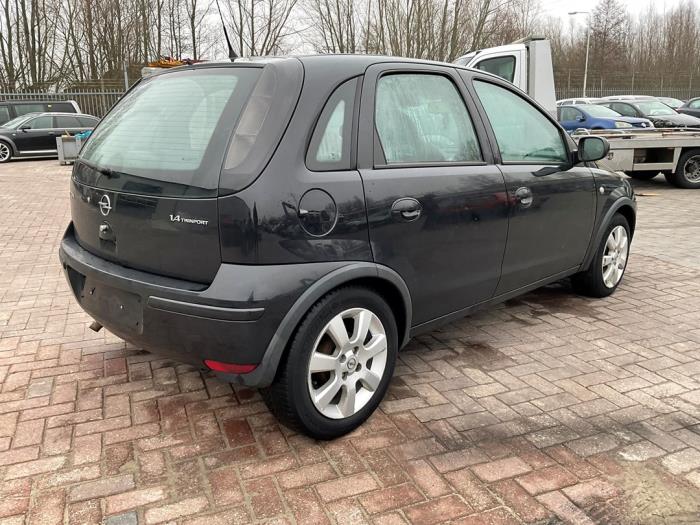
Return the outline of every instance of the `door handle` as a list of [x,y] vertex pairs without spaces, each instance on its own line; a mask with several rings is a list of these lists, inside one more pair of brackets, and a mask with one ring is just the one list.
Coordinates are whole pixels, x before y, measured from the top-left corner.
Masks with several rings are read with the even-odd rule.
[[532,192],[529,188],[525,187],[520,187],[515,191],[514,195],[516,200],[523,208],[527,208],[531,206],[533,202],[533,196]]
[[411,198],[402,198],[397,200],[392,204],[391,211],[392,215],[403,222],[412,222],[418,219],[422,212],[422,205],[417,199]]

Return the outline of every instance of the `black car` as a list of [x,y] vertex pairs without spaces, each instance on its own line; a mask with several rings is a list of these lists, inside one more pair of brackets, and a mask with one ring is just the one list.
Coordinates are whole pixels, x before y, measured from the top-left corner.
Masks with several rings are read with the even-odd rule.
[[570,276],[577,291],[597,297],[611,295],[622,278],[635,225],[635,198],[630,184],[620,176],[596,168],[592,161],[606,156],[609,144],[598,136],[583,137],[577,146],[545,110],[507,82],[487,73],[448,64],[394,58],[346,55],[297,57],[176,68],[143,80],[132,88],[99,124],[74,167],[70,193],[72,221],[60,246],[60,259],[77,302],[101,325],[136,346],[211,370],[225,381],[264,388],[264,399],[284,422],[317,438],[333,438],[356,428],[379,405],[391,378],[398,351],[410,338],[482,308]]
[[54,112],[73,113],[82,113],[76,101],[70,100],[65,100],[61,101],[55,100],[5,100],[0,102],[0,126],[17,117],[31,113]]
[[678,112],[684,114],[699,118],[700,118],[700,96],[689,100],[677,109]]
[[66,133],[73,134],[93,129],[100,120],[95,117],[84,114],[54,113],[30,113],[11,120],[0,127],[0,163],[9,162],[12,158],[39,156],[55,156],[57,152],[56,137]]
[[615,111],[625,116],[632,117],[646,118],[652,121],[656,128],[672,128],[677,127],[700,128],[700,119],[690,115],[682,114],[660,101],[649,97],[644,98],[619,100],[615,101],[602,101],[597,103]]

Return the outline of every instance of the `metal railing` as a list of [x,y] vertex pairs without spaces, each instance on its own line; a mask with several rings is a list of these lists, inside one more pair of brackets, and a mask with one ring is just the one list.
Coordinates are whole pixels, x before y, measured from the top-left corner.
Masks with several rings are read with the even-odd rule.
[[119,90],[109,90],[95,89],[93,90],[87,90],[64,92],[28,91],[7,93],[9,92],[0,92],[0,101],[26,100],[47,101],[67,101],[71,100],[77,102],[82,112],[88,114],[93,115],[100,118],[104,116],[111,107],[117,102],[124,92]]

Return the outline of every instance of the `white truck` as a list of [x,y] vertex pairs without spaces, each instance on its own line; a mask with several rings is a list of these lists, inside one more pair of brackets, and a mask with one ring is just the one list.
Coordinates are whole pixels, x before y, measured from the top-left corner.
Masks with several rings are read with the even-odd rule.
[[[662,173],[671,184],[681,188],[700,189],[700,130],[684,129],[656,129],[642,130],[606,130],[594,131],[579,129],[570,135],[576,141],[582,136],[592,134],[605,137],[611,143],[608,157],[599,163],[608,170],[623,172],[636,179],[649,180]],[[507,45],[471,52],[457,59],[455,63],[495,74],[509,81],[527,93],[556,118],[557,114],[553,67],[549,41],[539,37],[530,37]]]

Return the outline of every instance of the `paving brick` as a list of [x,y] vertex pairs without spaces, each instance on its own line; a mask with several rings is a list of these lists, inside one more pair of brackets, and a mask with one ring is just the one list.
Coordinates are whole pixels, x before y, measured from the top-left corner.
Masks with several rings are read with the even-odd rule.
[[477,465],[472,468],[473,472],[480,478],[485,481],[490,483],[502,479],[517,476],[525,473],[531,470],[531,467],[521,459],[517,457],[512,457]]
[[316,486],[316,490],[323,501],[330,501],[357,495],[378,488],[378,484],[369,473],[362,473],[345,477],[336,480],[324,482]]
[[495,482],[491,487],[495,493],[499,495],[510,508],[524,521],[528,523],[547,519],[550,515],[549,511],[533,497],[528,494],[521,486],[511,479]]
[[537,499],[557,514],[563,520],[568,523],[579,525],[593,525],[594,523],[587,515],[560,492],[556,491],[537,496]]
[[516,481],[531,494],[534,495],[559,489],[568,486],[578,483],[575,475],[558,465],[555,465],[538,470],[517,478]]
[[106,497],[105,502],[106,513],[111,514],[120,513],[130,509],[141,507],[161,500],[167,497],[166,493],[163,487],[151,487],[142,489],[134,490]]
[[147,524],[159,523],[166,522],[178,519],[198,513],[205,509],[209,505],[205,497],[198,497],[186,499],[173,503],[149,509],[145,511],[145,520]]
[[363,507],[371,514],[381,513],[410,505],[417,502],[424,501],[424,497],[418,489],[411,483],[404,484],[379,490],[363,495],[358,498]]
[[406,515],[412,523],[418,523],[428,525],[445,522],[468,514],[472,511],[471,507],[457,496],[452,495],[439,499],[433,500],[413,506],[405,510]]
[[91,482],[85,483],[72,487],[69,494],[70,501],[77,501],[102,497],[127,491],[134,488],[134,481],[132,475],[122,475],[111,478],[106,478]]
[[700,467],[700,450],[688,448],[677,452],[670,454],[663,458],[662,465],[673,474],[680,474]]

